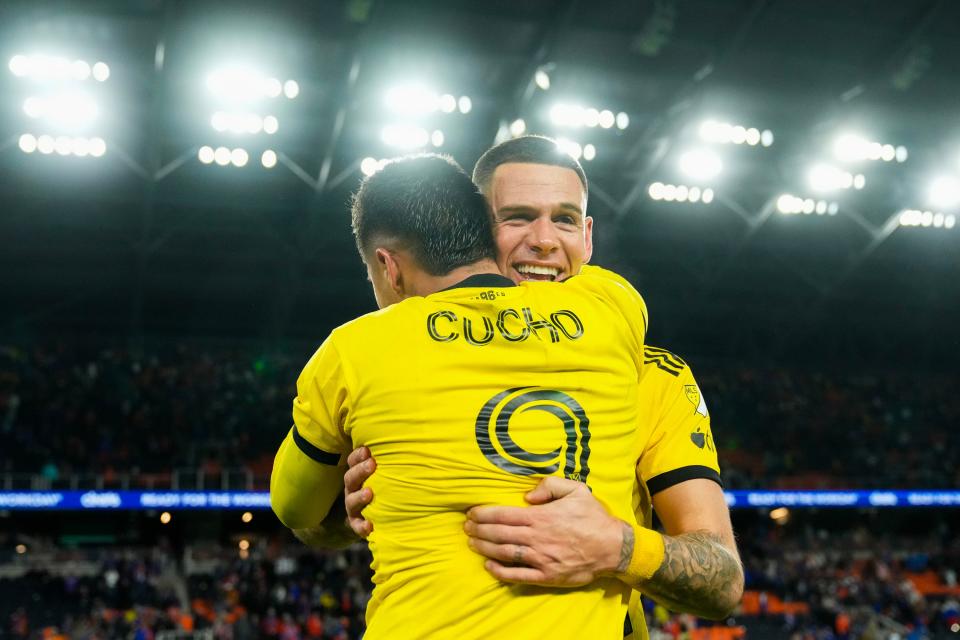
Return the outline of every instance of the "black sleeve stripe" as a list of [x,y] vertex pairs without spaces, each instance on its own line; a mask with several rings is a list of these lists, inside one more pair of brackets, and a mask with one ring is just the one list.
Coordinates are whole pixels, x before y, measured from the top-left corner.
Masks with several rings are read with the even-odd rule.
[[675,354],[666,350],[650,346],[645,344],[645,351],[651,352],[646,355],[653,357],[661,357],[672,364],[674,366],[681,369],[686,366],[686,362],[681,358]]
[[318,463],[328,465],[335,466],[339,464],[340,458],[340,454],[325,451],[313,445],[301,436],[295,424],[292,431],[294,441],[298,448],[307,456]]
[[645,359],[643,364],[654,364],[660,369],[666,372],[675,377],[679,376],[680,372],[666,366],[661,360],[657,359]]
[[692,465],[676,469],[657,475],[646,482],[649,494],[652,496],[661,491],[688,480],[697,479],[706,479],[711,480],[723,487],[719,473],[710,467],[699,465]]

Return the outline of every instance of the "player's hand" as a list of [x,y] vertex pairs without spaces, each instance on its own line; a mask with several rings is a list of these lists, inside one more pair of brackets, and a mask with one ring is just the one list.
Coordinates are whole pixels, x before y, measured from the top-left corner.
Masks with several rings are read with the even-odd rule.
[[376,469],[376,463],[367,447],[360,447],[351,452],[347,460],[349,467],[344,476],[344,503],[347,516],[347,523],[356,535],[364,539],[368,537],[373,529],[373,525],[363,517],[362,510],[374,500],[372,490],[363,486],[367,479],[369,479]]
[[602,575],[612,575],[619,563],[623,536],[623,522],[609,514],[603,506],[582,483],[551,476],[544,478],[536,488],[525,496],[530,507],[475,507],[469,510],[465,528],[471,548],[488,558],[484,567],[500,581],[560,587],[575,587],[589,584]]

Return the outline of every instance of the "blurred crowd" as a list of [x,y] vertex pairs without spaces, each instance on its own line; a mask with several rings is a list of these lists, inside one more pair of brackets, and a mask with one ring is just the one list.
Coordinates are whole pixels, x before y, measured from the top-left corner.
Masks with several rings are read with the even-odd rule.
[[[273,453],[288,428],[296,377],[311,352],[264,356],[243,349],[198,349],[182,345],[141,354],[120,348],[87,350],[62,346],[0,347],[0,451],[17,453],[0,457],[0,473],[40,473],[54,485],[75,474],[163,474],[175,469],[198,469],[213,475],[224,469],[246,468],[259,477],[268,476]],[[950,434],[950,426],[960,423],[960,377],[904,372],[853,373],[754,368],[707,363],[694,367],[709,407],[727,488],[948,488],[960,485],[960,442]]]
[[[362,543],[340,552],[319,552],[273,538],[220,544],[196,543],[177,553],[167,548],[108,548],[66,551],[31,547],[27,553],[0,559],[0,638],[68,638],[72,640],[195,638],[234,640],[265,638],[276,640],[324,639],[347,640],[361,637],[371,587],[370,554]],[[747,592],[740,610],[731,619],[717,623],[671,614],[648,599],[644,601],[652,640],[771,638],[797,640],[876,640],[954,637],[960,621],[956,572],[960,566],[960,544],[944,526],[921,537],[887,534],[853,526],[829,533],[822,529],[767,526],[742,527],[738,532],[745,567]]]
[[[0,578],[0,638],[68,638],[72,640],[192,638],[204,637],[219,640],[296,640],[309,638],[341,640],[359,639],[364,627],[363,620],[370,589],[369,554],[364,546],[336,553],[311,552],[304,547],[264,545],[244,550],[209,547],[201,549],[189,548],[181,555],[162,550],[132,549],[59,552],[59,561],[52,561],[47,552],[31,550],[13,566],[31,565],[27,572]],[[64,566],[64,555],[83,559]]]
[[896,632],[902,640],[953,635],[960,631],[960,609],[957,573],[960,568],[960,543],[947,525],[941,524],[923,535],[918,532],[910,536],[857,527],[833,533],[811,527],[790,531],[776,527],[738,531],[747,589],[759,593],[757,612],[762,616],[774,613],[773,600],[802,603],[810,610],[802,612],[788,612],[776,620],[786,638],[888,638]]
[[905,488],[948,489],[960,485],[960,443],[952,434],[952,427],[960,423],[960,375],[925,374],[907,371],[860,373],[732,367],[704,367],[699,381],[709,404],[715,438],[719,448],[727,488]]

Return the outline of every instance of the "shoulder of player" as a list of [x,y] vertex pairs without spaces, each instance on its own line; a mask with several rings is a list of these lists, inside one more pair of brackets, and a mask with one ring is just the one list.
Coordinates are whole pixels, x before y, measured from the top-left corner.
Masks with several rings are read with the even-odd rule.
[[663,348],[644,344],[643,349],[643,361],[646,367],[643,380],[651,384],[666,386],[676,385],[695,384],[692,372],[687,362],[679,356]]

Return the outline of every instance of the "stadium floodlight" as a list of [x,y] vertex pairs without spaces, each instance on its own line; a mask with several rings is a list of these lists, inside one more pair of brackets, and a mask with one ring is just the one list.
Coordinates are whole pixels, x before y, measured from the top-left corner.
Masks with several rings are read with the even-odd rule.
[[928,199],[932,205],[942,208],[946,208],[954,206],[960,202],[960,180],[951,176],[937,176],[930,184],[928,191]]
[[101,82],[105,82],[110,76],[110,68],[105,62],[96,62],[92,68],[92,74],[95,80]]
[[79,59],[71,60],[62,56],[30,55],[17,54],[10,59],[8,67],[15,76],[22,78],[30,78],[41,81],[58,81],[71,80],[84,81],[92,76],[99,81],[105,81],[109,76],[109,68],[104,62],[99,62],[91,66],[88,62]]
[[514,137],[518,137],[523,135],[526,131],[526,122],[522,119],[518,118],[511,123],[509,127],[510,134]]
[[221,132],[226,131],[229,127],[229,119],[226,113],[221,111],[218,111],[213,114],[211,118],[211,126],[217,131]]
[[430,134],[423,128],[410,125],[388,125],[383,128],[381,132],[381,138],[384,143],[389,146],[407,150],[411,150],[421,148],[427,145],[430,141]]
[[600,111],[599,118],[599,124],[601,128],[608,129],[612,128],[616,122],[616,117],[613,112],[607,109],[603,109],[605,110]]
[[31,134],[22,134],[18,141],[18,145],[21,150],[26,153],[32,153],[37,150],[37,138]]
[[435,147],[439,147],[443,146],[445,139],[443,131],[439,130],[434,130],[431,135],[431,144]]
[[838,205],[834,202],[829,202],[822,200],[815,200],[811,198],[802,198],[789,194],[781,194],[776,201],[776,208],[781,214],[788,215],[794,215],[801,214],[808,215],[815,214],[819,216],[828,215],[832,216],[836,214],[838,210]]
[[542,68],[536,70],[534,77],[535,84],[542,90],[545,91],[549,90],[551,85],[551,78],[547,71]]
[[698,125],[698,136],[706,142],[721,144],[731,144],[755,146],[760,145],[767,147],[773,145],[773,133],[769,130],[761,131],[757,128],[710,119],[706,119]]
[[88,138],[78,137],[73,139],[72,145],[74,155],[81,157],[87,156],[90,152],[91,146],[91,142]]
[[913,209],[907,209],[900,213],[898,220],[900,226],[913,226],[928,227],[947,230],[954,228],[956,224],[956,216],[953,214],[945,214],[941,212],[924,211]]
[[744,144],[747,140],[747,128],[738,124],[734,126],[730,133],[730,141],[734,144]]
[[570,127],[577,126],[581,120],[579,113],[583,109],[572,105],[562,104],[557,104],[552,106],[549,112],[549,118],[554,125],[561,126],[568,126]]
[[629,115],[625,112],[619,112],[616,116],[615,120],[617,128],[621,130],[625,130],[629,125],[630,120]]
[[468,96],[461,96],[458,101],[458,107],[459,111],[463,114],[468,114],[472,109],[472,99]]
[[869,143],[866,138],[858,134],[848,133],[840,136],[834,141],[833,148],[834,155],[840,160],[850,162],[862,160],[867,157],[869,150]]
[[91,74],[91,68],[89,64],[83,60],[75,60],[72,64],[71,68],[74,79],[79,80],[85,80],[89,78]]
[[848,189],[856,185],[860,185],[858,189],[862,188],[865,184],[865,178],[861,173],[856,176],[850,173],[828,164],[819,163],[812,166],[807,175],[809,186],[816,191],[826,192],[841,189]]
[[213,148],[209,146],[205,145],[201,146],[198,152],[198,158],[201,163],[206,164],[210,164],[214,162],[215,157],[215,153]]
[[45,113],[45,103],[40,98],[34,97],[29,97],[24,101],[23,110],[28,117],[36,119],[40,118]]
[[222,132],[228,131],[235,134],[256,134],[267,129],[267,122],[271,117],[270,128],[272,129],[276,119],[272,115],[265,118],[253,113],[247,113],[216,111],[211,118],[211,126],[216,130]]
[[592,161],[596,156],[596,147],[592,144],[587,144],[583,146],[583,159],[587,161]]
[[457,101],[456,97],[450,94],[444,94],[440,96],[438,103],[440,110],[445,113],[451,113],[457,110]]
[[23,110],[28,117],[35,119],[43,119],[58,127],[76,128],[86,126],[98,117],[98,108],[96,102],[87,95],[78,93],[73,93],[43,98],[33,96],[29,97],[24,101]]
[[252,134],[256,134],[263,130],[263,119],[259,116],[255,114],[246,114],[244,118],[245,132]]
[[73,143],[72,139],[66,136],[58,136],[54,142],[54,149],[57,154],[64,156],[70,155],[73,151]]
[[571,156],[579,161],[583,154],[583,150],[580,144],[574,141],[564,138],[557,138],[556,142],[558,150]]
[[584,116],[583,123],[585,126],[593,128],[598,126],[600,121],[600,112],[596,109],[591,107],[584,110]]
[[43,154],[49,154],[53,153],[55,145],[53,137],[49,135],[42,135],[38,137],[37,146],[38,151]]
[[229,148],[220,146],[216,149],[214,158],[216,163],[221,166],[226,166],[230,164],[231,160],[231,151]]
[[[275,78],[267,77],[252,67],[238,66],[231,66],[218,69],[209,74],[206,79],[206,85],[209,91],[222,100],[234,102],[250,102],[259,100],[265,97],[273,98],[281,95],[277,88],[279,81]],[[284,93],[289,98],[295,97],[299,92],[299,86],[294,80],[288,80],[283,86]]]
[[89,150],[91,156],[96,157],[102,157],[106,152],[106,143],[102,138],[98,137],[90,138],[90,146]]
[[[420,84],[409,84],[390,88],[387,92],[385,98],[388,108],[399,113],[410,114],[424,114],[434,112],[441,107],[441,98],[432,90]],[[456,99],[452,96],[448,96],[455,103],[451,111],[456,109]],[[445,106],[449,106],[448,100]]]
[[276,134],[279,128],[279,124],[278,120],[275,116],[269,115],[263,119],[263,130],[266,134],[271,135]]
[[837,137],[833,144],[833,150],[835,157],[844,162],[856,162],[865,160],[891,162],[895,160],[901,163],[906,161],[908,155],[906,147],[892,145],[869,140],[865,136],[855,133],[846,133]]
[[710,180],[716,177],[722,170],[722,162],[717,154],[707,149],[695,149],[686,152],[681,155],[679,159],[679,166],[681,171],[685,174],[697,180]]
[[261,162],[262,166],[268,169],[275,167],[278,161],[278,157],[275,151],[268,149],[262,153],[261,158]]
[[270,98],[278,98],[283,91],[283,85],[278,78],[266,78],[263,84],[264,94]]
[[240,168],[245,166],[249,160],[249,154],[244,148],[236,148],[231,151],[231,161],[234,166]]
[[26,56],[21,54],[17,54],[12,57],[8,63],[8,67],[13,74],[18,77],[24,77],[28,75],[31,67],[30,59]]
[[648,193],[651,199],[658,201],[677,202],[685,202],[706,204],[710,204],[714,199],[714,194],[713,190],[709,188],[703,189],[697,186],[666,184],[659,182],[654,182],[648,186]]
[[366,176],[370,176],[374,174],[378,169],[378,159],[371,157],[365,157],[360,164],[361,172]]

